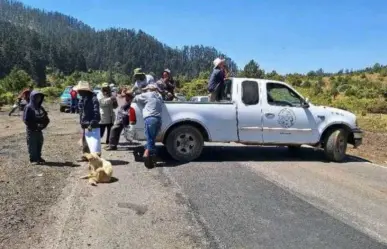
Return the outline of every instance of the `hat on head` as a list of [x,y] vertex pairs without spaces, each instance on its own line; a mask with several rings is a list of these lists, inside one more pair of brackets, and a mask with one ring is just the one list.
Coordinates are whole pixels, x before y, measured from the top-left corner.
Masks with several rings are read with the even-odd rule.
[[142,68],[137,68],[135,69],[134,70],[134,76],[139,75],[144,75],[145,77],[145,73],[143,72]]
[[77,85],[73,88],[76,91],[86,91],[93,92],[90,86],[89,82],[85,81],[79,81]]
[[165,72],[169,74],[170,75],[171,74],[171,70],[169,70],[168,68],[164,70],[163,73]]
[[217,58],[213,61],[213,63],[215,68],[219,66],[219,64],[223,63],[224,61],[225,63],[225,59]]
[[103,83],[102,83],[101,87],[104,88],[108,88],[109,86],[109,84],[105,82]]

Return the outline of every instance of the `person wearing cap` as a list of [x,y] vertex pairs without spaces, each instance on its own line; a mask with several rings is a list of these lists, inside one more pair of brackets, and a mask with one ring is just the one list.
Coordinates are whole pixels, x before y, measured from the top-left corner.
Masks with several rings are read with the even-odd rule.
[[175,85],[173,78],[171,76],[171,72],[169,69],[165,69],[162,74],[162,75],[161,79],[156,82],[158,86],[162,91],[162,95],[164,100],[168,101],[172,101],[175,97],[174,93]]
[[217,58],[213,61],[214,67],[210,77],[208,84],[208,88],[209,94],[210,92],[209,98],[211,102],[218,101],[222,99],[224,85],[225,75],[225,60],[223,59]]
[[106,129],[107,130],[106,143],[107,144],[109,143],[110,137],[111,128],[112,128],[115,118],[115,114],[114,109],[118,107],[117,99],[113,96],[112,96],[110,87],[108,83],[103,83],[101,89],[102,97],[97,100],[99,100],[100,114],[101,115],[100,128],[101,140],[103,137]]
[[143,93],[142,93],[134,97],[133,102],[136,102],[142,110],[142,114],[144,119],[145,129],[145,133],[146,141],[144,155],[143,154],[145,166],[148,168],[154,167],[156,152],[156,145],[155,147],[156,138],[161,128],[162,122],[161,117],[163,100],[160,94],[160,90],[161,91],[155,83],[152,83],[143,88]]
[[109,151],[117,150],[117,148],[119,141],[120,136],[124,128],[124,127],[129,125],[129,110],[133,97],[132,93],[128,91],[125,89],[123,89],[120,95],[124,99],[125,103],[121,105],[117,112],[115,121],[113,126],[111,130],[111,137],[110,135],[109,145],[105,148],[108,152]]
[[146,87],[148,85],[146,84],[154,83],[154,78],[153,76],[149,74],[145,74],[142,69],[143,68],[136,68],[134,71],[134,77],[135,81],[134,86],[131,90],[131,92],[136,93],[141,93],[142,89]]
[[[90,153],[89,147],[86,141],[85,132],[86,129],[90,130],[95,129],[100,127],[99,123],[100,123],[101,119],[99,102],[96,95],[91,88],[89,82],[85,81],[79,81],[75,88],[75,89],[81,97],[81,99],[79,102],[80,125],[83,130],[82,143],[82,150],[83,154],[86,153]],[[87,161],[86,157],[82,156],[79,161]]]

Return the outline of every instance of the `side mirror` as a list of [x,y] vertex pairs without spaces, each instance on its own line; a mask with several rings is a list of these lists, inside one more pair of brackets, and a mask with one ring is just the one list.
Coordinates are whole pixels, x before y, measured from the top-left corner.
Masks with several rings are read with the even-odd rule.
[[309,108],[310,104],[309,106],[310,101],[309,103],[309,98],[306,98],[304,101],[303,106],[302,104],[303,108]]

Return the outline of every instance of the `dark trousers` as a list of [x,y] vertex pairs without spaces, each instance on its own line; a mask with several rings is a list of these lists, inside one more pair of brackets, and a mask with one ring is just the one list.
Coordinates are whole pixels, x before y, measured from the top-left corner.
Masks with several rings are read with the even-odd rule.
[[144,119],[145,127],[145,135],[146,139],[145,150],[146,148],[149,152],[149,156],[150,154],[151,156],[156,154],[156,145],[155,147],[156,138],[160,130],[161,126],[161,118],[159,117],[152,117],[152,116]]
[[111,129],[113,124],[100,124],[100,126],[101,140],[103,137],[105,132],[105,128],[107,130],[106,143],[107,145],[109,142]]
[[27,143],[29,155],[30,162],[38,162],[41,158],[41,154],[44,140],[42,131],[33,131],[27,130]]
[[70,109],[71,113],[78,113],[78,100],[76,97],[75,99],[71,99],[71,107]]
[[111,134],[109,142],[110,147],[117,147],[117,146],[119,142],[120,136],[124,128],[124,125],[122,124],[114,124],[111,130]]

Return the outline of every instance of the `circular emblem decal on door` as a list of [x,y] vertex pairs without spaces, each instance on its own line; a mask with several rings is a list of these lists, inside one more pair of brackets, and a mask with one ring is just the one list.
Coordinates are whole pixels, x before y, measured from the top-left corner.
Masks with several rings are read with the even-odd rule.
[[278,115],[278,122],[280,126],[284,128],[288,128],[292,127],[295,123],[296,122],[296,118],[295,114],[291,109],[285,108],[280,111]]

